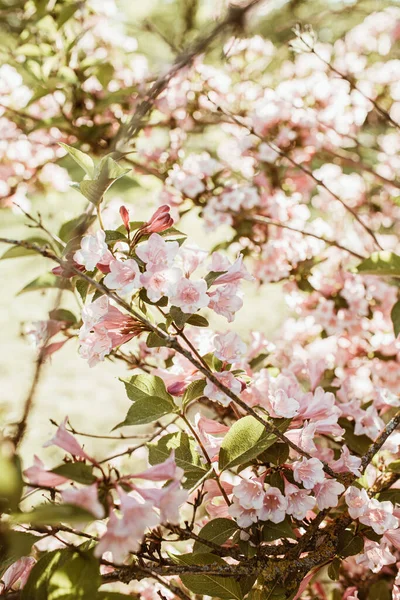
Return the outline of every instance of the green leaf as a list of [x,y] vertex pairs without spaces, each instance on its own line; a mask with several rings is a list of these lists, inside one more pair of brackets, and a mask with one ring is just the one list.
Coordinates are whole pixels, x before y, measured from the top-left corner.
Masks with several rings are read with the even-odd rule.
[[205,279],[208,288],[211,286],[218,277],[226,273],[226,271],[216,272],[211,271],[211,272],[206,275]]
[[382,579],[375,582],[368,586],[368,600],[391,600],[392,596],[388,583],[388,582]]
[[185,408],[190,402],[195,400],[203,396],[205,385],[206,387],[206,382],[205,378],[200,380],[197,380],[190,383],[184,393],[182,400],[182,408]]
[[57,276],[51,273],[47,273],[38,277],[25,286],[24,288],[17,293],[17,296],[28,292],[45,290],[48,289],[62,289],[71,290],[72,288],[70,282],[65,278]]
[[336,581],[339,579],[339,575],[340,571],[341,561],[339,558],[335,558],[330,564],[328,568],[328,575],[331,580]]
[[81,553],[75,553],[51,574],[48,583],[48,600],[59,600],[80,599],[85,600],[92,597],[97,591],[101,584],[101,580],[98,560],[94,557],[92,552]]
[[267,433],[264,426],[252,416],[245,416],[234,423],[224,438],[221,445],[219,456],[219,467],[221,471],[246,462],[256,457],[273,444],[277,439],[274,434]]
[[[38,252],[18,246],[15,246],[8,249],[0,258],[0,260],[23,257],[26,256],[38,255]],[[41,247],[49,247],[49,242],[47,239],[35,236],[28,238],[24,241],[35,244]]]
[[399,301],[395,303],[391,311],[391,319],[393,324],[394,334],[396,338],[400,333],[400,299]]
[[173,320],[177,326],[177,327],[182,328],[190,317],[190,313],[184,313],[180,308],[173,306],[172,306],[170,310],[170,315]]
[[77,149],[59,141],[59,144],[71,157],[86,173],[90,177],[94,177],[95,167],[93,161],[90,156]]
[[346,530],[339,533],[338,540],[338,553],[343,557],[347,557],[352,556],[358,554],[363,551],[364,545],[362,538],[359,536],[355,536],[353,531]]
[[[197,575],[181,575],[180,578],[182,582],[188,589],[196,594],[204,595],[205,593],[214,598],[242,600],[242,593],[239,582],[232,577],[220,577],[204,573]],[[176,554],[170,557],[179,564],[186,565],[206,565],[215,564],[216,568],[220,565],[228,564],[220,557],[206,553],[200,554],[188,554],[176,556]]]
[[184,488],[191,488],[195,486],[199,480],[203,479],[207,475],[208,471],[205,467],[197,450],[196,442],[184,432],[176,432],[164,436],[155,443],[148,444],[149,458],[150,465],[158,464],[165,461],[170,455],[173,449],[175,452],[175,459],[177,466],[183,469],[185,473],[186,480],[184,484]]
[[1,451],[0,456],[0,511],[7,509],[17,509],[23,490],[23,482],[21,472],[20,462],[18,456],[7,455]]
[[131,168],[123,168],[114,160],[109,155],[103,159],[95,170],[94,178],[85,180],[82,181],[77,187],[84,196],[92,203],[96,206],[100,203],[106,191],[110,188],[113,183],[131,171]]
[[29,523],[37,525],[56,525],[62,523],[82,523],[92,521],[94,517],[91,513],[76,505],[64,504],[49,504],[43,504],[38,506],[31,511],[26,513],[17,513],[12,515],[13,522],[19,524],[25,524]]
[[80,239],[97,218],[95,215],[89,215],[85,213],[77,217],[64,223],[60,228],[58,235],[64,242],[68,242],[73,239],[76,238]]
[[[231,519],[221,518],[215,518],[204,526],[200,531],[198,536],[219,545],[221,545],[227,541],[239,528],[235,521]],[[193,553],[212,553],[212,549],[198,541],[195,541],[193,548]]]
[[49,318],[58,321],[64,321],[70,324],[74,324],[78,321],[77,320],[75,316],[71,311],[64,309],[55,309],[49,312]]
[[393,504],[400,503],[400,489],[390,489],[379,493],[376,497],[379,501],[383,502],[388,500],[392,502]]
[[75,285],[76,289],[78,292],[83,302],[85,302],[89,287],[89,282],[85,280],[81,279],[77,279]]
[[107,244],[109,244],[113,242],[121,241],[127,241],[127,236],[122,233],[116,230],[105,230],[105,236],[106,234],[105,240]]
[[263,540],[267,542],[273,541],[282,538],[290,538],[295,539],[295,535],[292,528],[290,518],[287,516],[284,521],[276,524],[272,522],[266,522],[263,528]]
[[58,29],[62,29],[60,28],[70,19],[71,19],[80,6],[80,2],[75,2],[77,3],[68,4],[64,6],[63,7],[60,11],[60,12],[57,18],[57,25]]
[[400,277],[400,256],[389,251],[374,252],[369,258],[365,259],[357,266],[356,271],[365,274]]
[[92,472],[92,466],[86,464],[82,462],[67,462],[69,463],[64,463],[53,469],[51,472],[56,474],[67,478],[71,480],[82,484],[89,485],[95,482],[96,478]]
[[31,571],[27,582],[22,591],[21,600],[48,600],[48,584],[53,572],[62,566],[71,556],[72,552],[68,549],[64,549],[62,550],[55,550],[47,553],[36,563]]
[[193,314],[187,319],[186,323],[197,327],[208,327],[209,323],[207,319],[201,315],[199,314]]
[[142,400],[150,400],[154,398],[159,398],[169,402],[172,408],[175,407],[172,396],[167,391],[164,382],[160,377],[147,374],[142,374],[138,375],[135,375],[128,380],[122,380],[125,386],[126,392],[129,399],[135,402]]
[[354,423],[349,422],[346,418],[340,418],[338,421],[339,425],[345,430],[344,437],[345,442],[352,452],[362,456],[366,453],[371,444],[371,439],[365,435],[356,435],[354,432]]
[[152,331],[148,336],[146,340],[146,344],[148,348],[150,348],[165,347],[167,344],[166,340],[165,340]]
[[261,461],[267,463],[271,463],[275,465],[280,465],[286,462],[288,458],[289,454],[289,448],[288,444],[279,442],[274,444],[260,455],[258,458]]
[[170,402],[159,397],[150,397],[146,398],[142,398],[138,400],[132,405],[127,414],[125,420],[114,427],[113,430],[124,426],[141,425],[151,423],[157,420],[161,417],[171,413],[175,411],[177,407]]
[[392,462],[388,465],[388,469],[393,472],[395,473],[399,473],[400,475],[400,459],[397,460]]

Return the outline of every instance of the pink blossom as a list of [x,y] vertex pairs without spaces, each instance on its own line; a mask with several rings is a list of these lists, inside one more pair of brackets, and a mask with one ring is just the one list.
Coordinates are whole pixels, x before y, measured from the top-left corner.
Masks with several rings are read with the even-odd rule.
[[238,292],[238,288],[236,284],[228,284],[217,287],[217,289],[209,292],[208,294],[210,299],[208,306],[218,314],[223,316],[230,322],[234,321],[234,316],[237,311],[241,309],[243,305],[243,301],[241,296]]
[[363,514],[359,518],[360,522],[371,527],[378,535],[382,535],[388,530],[397,528],[399,525],[399,521],[393,514],[393,504],[389,501],[380,502],[375,499],[370,499],[366,509]]
[[93,235],[84,236],[81,241],[81,246],[80,250],[76,251],[73,257],[76,262],[77,263],[84,266],[88,271],[92,271],[108,251],[108,247],[105,241],[105,233],[103,230],[99,230]]
[[52,319],[47,320],[37,321],[31,324],[32,329],[26,330],[26,335],[30,337],[33,341],[36,347],[39,349],[43,348],[48,343],[49,339],[61,330],[65,325],[65,321],[59,321]]
[[183,277],[178,284],[174,294],[170,299],[171,304],[180,308],[183,312],[192,314],[196,312],[201,308],[208,306],[209,302],[209,298],[206,292],[207,290],[207,285],[205,281],[201,280],[194,282]]
[[286,432],[285,435],[287,437],[293,442],[305,451],[312,454],[318,450],[314,442],[314,438],[316,433],[317,423],[305,423],[301,428],[297,429],[291,429]]
[[375,440],[380,432],[384,427],[384,422],[378,415],[376,408],[372,405],[362,412],[361,416],[355,420],[354,434],[359,435],[367,435],[370,439]]
[[184,470],[178,467],[175,461],[175,453],[173,450],[168,459],[161,463],[150,467],[146,470],[140,473],[128,476],[129,478],[142,479],[153,481],[165,481],[170,479],[174,479],[179,481],[183,478]]
[[232,364],[239,361],[244,355],[246,351],[246,346],[235,332],[231,331],[223,334],[219,334],[215,336],[214,340],[215,352],[215,356],[223,362],[227,362]]
[[186,277],[189,277],[203,262],[208,254],[205,250],[200,249],[197,245],[185,245],[181,247],[177,255],[176,259],[176,263],[182,270]]
[[304,490],[292,484],[285,479],[285,495],[288,505],[286,510],[287,514],[292,515],[295,519],[302,520],[307,516],[307,513],[313,509],[315,505],[315,499],[309,495],[311,490]]
[[382,542],[379,545],[377,542],[365,539],[364,546],[364,552],[355,557],[356,563],[369,569],[374,573],[379,573],[384,566],[395,563],[396,559]]
[[354,519],[358,518],[366,512],[369,500],[368,494],[365,489],[360,489],[354,486],[350,486],[345,493],[345,499],[348,509],[350,516]]
[[295,481],[302,484],[306,489],[312,489],[318,483],[322,483],[325,477],[321,461],[316,458],[307,459],[303,456],[300,460],[293,463],[293,472]]
[[136,487],[134,489],[147,501],[151,502],[154,506],[160,510],[160,522],[163,523],[179,524],[180,520],[180,507],[188,499],[188,492],[180,487],[180,482],[175,480],[167,486],[160,489],[156,488],[144,488],[140,489]]
[[263,503],[261,507],[257,512],[259,519],[264,521],[267,520],[277,523],[282,522],[285,518],[288,505],[287,500],[278,488],[269,486],[267,489],[263,497]]
[[90,367],[94,366],[106,356],[111,350],[111,349],[120,345],[139,335],[144,329],[142,324],[130,316],[124,314],[118,309],[110,304],[107,296],[101,296],[101,297],[85,306],[82,311],[82,316],[83,324],[80,330],[79,335],[80,346],[79,351],[81,356],[87,359]]
[[266,402],[267,408],[270,414],[274,418],[290,418],[295,417],[298,413],[299,409],[299,405],[298,401],[294,398],[288,397],[287,393],[283,389],[279,389],[274,393],[269,394]]
[[158,269],[162,267],[169,267],[171,266],[176,255],[179,250],[179,244],[175,241],[166,242],[161,236],[156,233],[152,233],[148,241],[141,244],[136,248],[136,254],[146,265],[147,270]]
[[11,590],[15,583],[20,582],[19,588],[22,589],[25,585],[32,569],[36,562],[33,557],[22,557],[10,566],[4,573],[1,579],[0,586],[0,594],[2,595]]
[[341,409],[336,405],[334,395],[330,392],[325,392],[322,387],[318,387],[313,394],[311,393],[295,396],[300,405],[299,414],[298,416],[305,420],[315,421],[317,424],[316,432],[324,433],[335,436],[339,436],[343,435],[344,431],[337,422],[341,414]]
[[140,502],[127,494],[119,487],[118,492],[120,500],[120,505],[121,517],[118,517],[115,511],[111,511],[106,532],[101,538],[94,551],[95,555],[100,558],[105,552],[111,552],[114,562],[121,565],[129,553],[137,551],[140,547],[146,529],[154,527],[159,524],[159,518],[153,509],[153,504],[150,502]]
[[60,424],[57,430],[55,435],[48,441],[42,447],[57,446],[64,450],[70,454],[75,457],[89,460],[91,462],[96,462],[91,457],[90,458],[71,433],[67,431],[66,426],[69,417],[65,417],[64,421]]
[[[227,406],[231,403],[231,399],[213,383],[207,379],[207,383],[204,390],[204,396],[221,403],[222,405]],[[230,371],[222,371],[224,372],[214,374],[217,378],[223,385],[231,390],[234,394],[238,395],[241,391],[242,386],[240,382],[234,376]]]
[[342,494],[345,490],[345,487],[340,483],[333,479],[325,479],[322,483],[318,483],[314,486],[313,490],[317,503],[319,509],[322,510],[328,508],[337,506],[338,502],[338,496]]
[[178,283],[182,278],[182,273],[180,269],[176,268],[161,268],[159,269],[153,269],[142,274],[140,278],[141,283],[146,290],[147,295],[151,302],[157,302],[163,296],[169,297],[174,294]]
[[383,539],[388,542],[392,544],[397,550],[400,550],[400,528],[395,528],[397,529],[391,529],[385,532],[384,537]]
[[77,505],[91,513],[98,519],[104,518],[105,511],[103,506],[98,499],[98,488],[97,483],[92,484],[92,485],[80,488],[71,487],[61,492],[62,499],[65,503]]
[[236,283],[243,279],[251,281],[255,278],[247,271],[247,270],[243,262],[243,256],[239,255],[235,262],[227,269],[227,272],[221,275],[214,280],[213,285],[229,284]]
[[257,510],[261,508],[263,504],[264,494],[264,489],[262,484],[258,479],[248,480],[243,479],[239,484],[233,487],[233,491],[234,497],[243,509],[255,509]]
[[35,455],[34,458],[34,465],[24,470],[24,475],[29,482],[35,485],[50,487],[57,487],[68,481],[68,479],[62,476],[55,474],[48,470],[44,469],[44,464],[39,457]]
[[240,527],[249,527],[258,520],[258,515],[256,509],[246,509],[242,507],[238,498],[234,497],[231,505],[229,506],[228,511],[229,515],[235,519]]
[[140,287],[139,283],[140,273],[138,266],[135,260],[129,259],[123,261],[115,259],[109,263],[110,272],[105,276],[104,283],[108,288],[115,290],[123,295],[125,295]]
[[358,477],[362,476],[361,475],[360,466],[361,468],[361,458],[355,456],[350,454],[348,447],[344,445],[341,450],[341,455],[339,459],[331,463],[331,467],[334,471],[338,473],[345,472],[351,472]]
[[[198,434],[207,453],[211,461],[218,459],[219,452],[222,441],[222,437],[216,437],[216,435],[228,433],[229,427],[218,422],[200,415],[198,412],[195,417],[195,422]],[[201,454],[201,449],[199,449],[199,450]]]

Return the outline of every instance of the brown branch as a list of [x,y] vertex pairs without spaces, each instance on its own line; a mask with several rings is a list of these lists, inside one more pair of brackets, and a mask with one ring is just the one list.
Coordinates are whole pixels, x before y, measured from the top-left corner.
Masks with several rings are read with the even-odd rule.
[[364,471],[375,455],[382,447],[391,434],[399,427],[400,423],[400,409],[395,415],[386,425],[376,440],[369,448],[365,455],[363,456],[361,466]]
[[196,57],[205,52],[217,37],[231,29],[237,27],[241,27],[245,16],[248,11],[258,4],[262,0],[251,0],[246,6],[238,6],[230,5],[225,18],[215,25],[209,34],[204,36],[200,36],[192,45],[177,56],[171,68],[166,74],[159,76],[148,91],[143,100],[137,107],[129,123],[121,126],[113,144],[116,151],[121,157],[126,151],[125,144],[138,134],[144,125],[144,119],[151,110],[155,101],[158,97],[167,87],[172,78],[181,70],[191,65]]
[[256,215],[249,218],[252,222],[269,225],[277,227],[299,233],[306,236],[312,237],[321,241],[322,241],[328,245],[336,247],[344,251],[361,260],[367,257],[365,257],[342,245],[334,240],[330,240],[316,234],[309,232],[287,225],[275,220],[267,218],[262,215]]

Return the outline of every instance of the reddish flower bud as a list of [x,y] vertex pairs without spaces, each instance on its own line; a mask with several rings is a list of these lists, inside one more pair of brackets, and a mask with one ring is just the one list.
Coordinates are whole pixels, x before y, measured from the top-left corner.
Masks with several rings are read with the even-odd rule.
[[124,225],[128,233],[130,230],[129,217],[129,213],[126,207],[125,206],[121,206],[119,210],[120,215]]
[[163,205],[154,213],[148,222],[144,224],[142,228],[142,232],[148,234],[155,233],[159,233],[167,229],[172,226],[173,220],[170,214],[170,207],[167,205]]

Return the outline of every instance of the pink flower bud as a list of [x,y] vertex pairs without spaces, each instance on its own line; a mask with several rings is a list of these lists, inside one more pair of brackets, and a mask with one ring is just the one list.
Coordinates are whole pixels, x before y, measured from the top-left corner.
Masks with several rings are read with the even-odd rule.
[[119,210],[120,215],[124,225],[128,233],[130,231],[129,214],[128,210],[127,209],[125,206],[121,206]]
[[142,233],[150,234],[151,233],[158,233],[164,231],[172,226],[173,220],[170,214],[170,207],[167,205],[162,205],[152,216],[148,222],[143,225],[142,229]]

